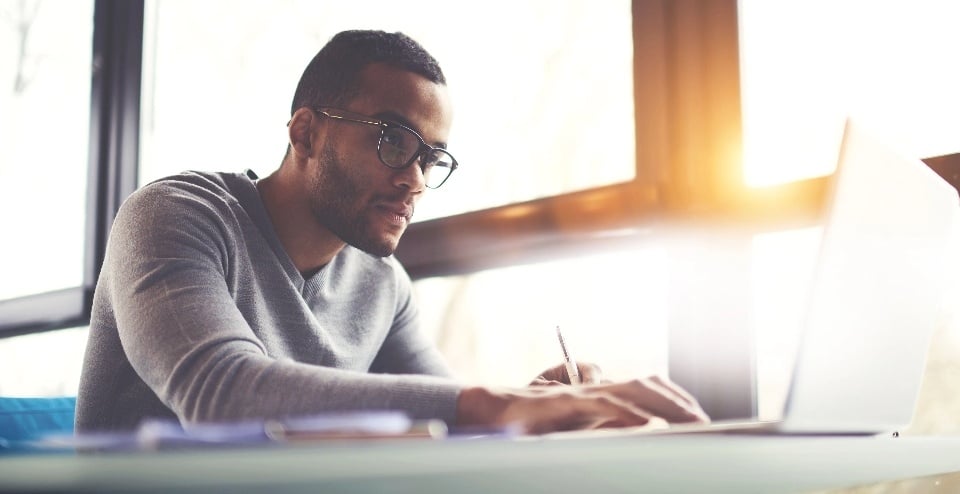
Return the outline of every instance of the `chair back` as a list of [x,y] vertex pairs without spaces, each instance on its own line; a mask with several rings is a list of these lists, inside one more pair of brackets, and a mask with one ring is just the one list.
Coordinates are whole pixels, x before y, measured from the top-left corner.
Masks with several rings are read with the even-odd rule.
[[74,427],[74,420],[76,404],[76,397],[39,397],[35,398],[7,397],[0,397],[0,453],[25,449],[29,449],[28,442],[49,434],[72,434]]

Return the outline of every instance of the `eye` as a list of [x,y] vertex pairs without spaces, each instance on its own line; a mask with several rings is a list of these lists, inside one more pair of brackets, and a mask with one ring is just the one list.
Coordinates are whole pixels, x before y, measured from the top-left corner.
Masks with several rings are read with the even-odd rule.
[[384,144],[389,145],[399,150],[408,152],[417,149],[419,146],[419,142],[413,134],[400,127],[388,127],[383,131],[382,142]]

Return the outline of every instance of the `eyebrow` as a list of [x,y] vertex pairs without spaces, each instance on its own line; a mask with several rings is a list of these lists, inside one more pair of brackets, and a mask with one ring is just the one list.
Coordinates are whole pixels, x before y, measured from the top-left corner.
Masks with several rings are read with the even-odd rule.
[[[387,123],[400,124],[413,130],[423,138],[422,132],[413,125],[413,123],[403,116],[393,111],[387,111],[374,114],[373,116]],[[429,143],[431,146],[443,149],[446,149],[448,143],[444,142],[437,142]]]

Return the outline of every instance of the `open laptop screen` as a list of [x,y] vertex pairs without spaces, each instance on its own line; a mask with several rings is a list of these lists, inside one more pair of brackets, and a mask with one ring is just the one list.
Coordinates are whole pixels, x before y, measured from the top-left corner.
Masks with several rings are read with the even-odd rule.
[[904,426],[911,421],[925,365],[927,350],[935,327],[946,280],[946,266],[958,211],[958,193],[920,160],[906,158],[861,128],[856,122],[848,120],[825,219],[824,234],[809,301],[808,311],[784,416],[791,429],[817,429],[826,432],[880,432]]

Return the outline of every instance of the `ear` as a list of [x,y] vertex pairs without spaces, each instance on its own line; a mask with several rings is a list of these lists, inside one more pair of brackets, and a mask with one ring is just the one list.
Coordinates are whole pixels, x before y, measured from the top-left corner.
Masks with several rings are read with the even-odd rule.
[[296,155],[303,157],[309,156],[312,149],[312,129],[316,116],[313,111],[306,107],[302,107],[295,111],[288,124],[288,133],[290,145]]

